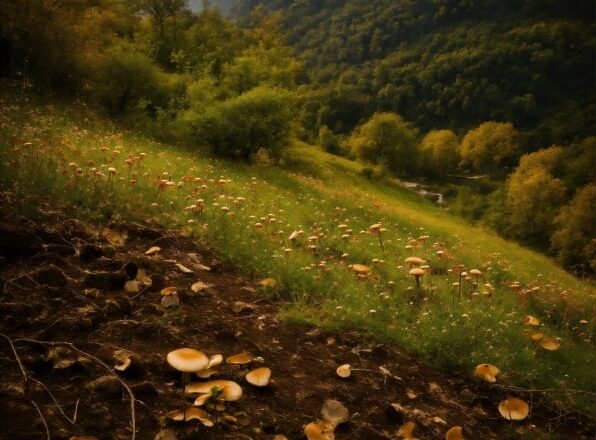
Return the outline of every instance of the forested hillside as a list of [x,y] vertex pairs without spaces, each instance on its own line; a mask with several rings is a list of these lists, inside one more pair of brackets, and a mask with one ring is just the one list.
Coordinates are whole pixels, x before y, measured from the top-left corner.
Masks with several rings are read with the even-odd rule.
[[[592,133],[594,119],[593,78],[594,54],[594,3],[584,0],[569,3],[546,0],[535,1],[455,0],[383,0],[359,1],[276,0],[264,3],[271,10],[281,11],[288,42],[309,62],[314,80],[330,87],[319,107],[318,124],[324,124],[338,132],[349,132],[360,120],[376,111],[394,111],[425,131],[435,128],[448,128],[460,133],[488,120],[508,121],[528,135],[527,148],[532,149],[581,139]],[[258,0],[241,0],[235,10],[237,15],[245,16]]]

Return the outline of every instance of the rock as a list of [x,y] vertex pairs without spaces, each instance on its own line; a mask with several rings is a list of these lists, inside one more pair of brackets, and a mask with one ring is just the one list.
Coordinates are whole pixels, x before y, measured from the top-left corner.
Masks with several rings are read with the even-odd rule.
[[110,290],[119,290],[123,289],[125,283],[128,279],[128,277],[125,273],[119,272],[93,272],[91,273],[87,273],[83,280],[83,285],[87,287]]
[[176,435],[174,430],[170,429],[163,429],[158,433],[154,439],[155,440],[179,440],[179,439]]
[[86,388],[98,395],[105,398],[117,398],[121,397],[122,391],[122,386],[120,382],[113,376],[108,376],[106,375],[92,381],[87,384]]
[[50,264],[52,264],[63,269],[67,269],[72,268],[72,265],[63,259],[61,256],[54,252],[47,252],[43,253],[40,253],[33,256],[29,259],[29,263],[33,266],[41,267]]
[[47,285],[51,287],[63,287],[68,284],[68,280],[64,273],[56,266],[52,264],[41,268],[36,271],[32,274],[32,278],[39,283]]
[[74,247],[66,245],[58,244],[47,244],[46,243],[45,248],[47,252],[51,252],[63,257],[67,256],[74,255],[76,251],[75,251]]
[[10,259],[14,258],[31,256],[41,251],[43,243],[40,238],[32,232],[33,231],[25,226],[7,223],[0,223],[0,243],[3,243],[0,247],[0,256],[2,256]]
[[145,381],[138,383],[131,386],[134,395],[139,398],[152,398],[158,396],[158,391],[152,383],[148,381]]
[[163,308],[158,305],[154,303],[147,303],[142,306],[142,315],[147,315],[160,316],[164,314],[166,312]]
[[91,261],[97,259],[103,255],[101,248],[93,244],[85,244],[80,248],[79,253],[79,259],[86,262]]
[[385,414],[389,420],[393,423],[403,425],[407,421],[410,416],[408,410],[399,404],[397,403],[392,403],[385,408]]
[[91,241],[93,238],[93,234],[88,228],[85,223],[79,220],[75,219],[70,219],[63,222],[63,226],[68,232],[70,236],[75,237],[82,239],[86,241]]
[[22,275],[18,277],[11,280],[11,283],[15,284],[25,289],[33,289],[38,286],[38,283],[29,276],[27,275]]

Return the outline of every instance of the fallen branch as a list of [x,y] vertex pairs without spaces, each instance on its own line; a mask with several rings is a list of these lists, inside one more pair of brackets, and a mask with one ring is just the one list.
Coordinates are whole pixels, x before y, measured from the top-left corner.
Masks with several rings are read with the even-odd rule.
[[29,391],[30,385],[29,377],[21,361],[15,346],[11,338],[1,332],[0,335],[8,341],[11,347],[14,356],[24,380],[25,394],[30,403],[36,410],[44,426],[46,433],[46,438],[49,440],[51,439],[49,428],[45,419],[41,411],[36,402],[31,399]]

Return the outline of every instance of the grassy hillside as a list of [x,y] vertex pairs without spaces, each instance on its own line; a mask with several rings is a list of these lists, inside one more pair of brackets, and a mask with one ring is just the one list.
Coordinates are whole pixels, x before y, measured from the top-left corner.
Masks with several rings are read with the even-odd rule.
[[[397,344],[438,367],[469,376],[478,363],[491,363],[502,369],[501,383],[548,390],[552,397],[588,412],[596,411],[592,391],[596,389],[594,345],[596,301],[593,285],[571,277],[545,257],[501,239],[494,234],[472,226],[403,189],[361,178],[360,165],[297,142],[287,154],[285,168],[241,165],[212,159],[201,153],[155,142],[136,132],[123,131],[103,121],[81,105],[70,109],[6,99],[0,117],[0,181],[4,190],[20,194],[24,209],[33,212],[45,200],[102,223],[122,217],[179,229],[207,245],[246,274],[259,279],[273,278],[263,284],[263,294],[286,299],[285,317],[315,323],[337,329],[356,328],[381,341]],[[418,287],[404,260],[412,255],[425,259],[427,267]],[[537,333],[561,346],[557,351],[546,350],[530,338]],[[479,278],[461,279],[461,290],[452,284],[459,281],[459,271],[481,270]],[[352,264],[364,264],[372,270],[358,276]],[[379,222],[383,229],[380,237],[368,228]],[[526,325],[528,314],[539,319],[539,326]],[[292,242],[288,237],[294,231],[305,231]]]

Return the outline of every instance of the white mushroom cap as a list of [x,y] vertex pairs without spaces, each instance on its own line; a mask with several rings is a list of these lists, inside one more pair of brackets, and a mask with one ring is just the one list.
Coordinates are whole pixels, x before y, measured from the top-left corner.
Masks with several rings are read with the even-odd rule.
[[205,369],[209,364],[209,358],[203,353],[197,350],[189,348],[181,348],[168,353],[167,358],[168,364],[177,370],[183,372],[195,372]]

